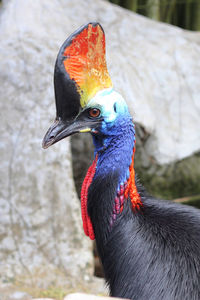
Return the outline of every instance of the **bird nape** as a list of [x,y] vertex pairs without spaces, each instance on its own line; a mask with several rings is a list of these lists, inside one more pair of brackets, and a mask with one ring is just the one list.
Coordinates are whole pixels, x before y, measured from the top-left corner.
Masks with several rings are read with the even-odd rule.
[[89,23],[72,34],[64,43],[59,51],[55,66],[54,81],[57,115],[54,123],[47,132],[43,141],[43,147],[46,148],[64,138],[77,132],[90,132],[95,146],[94,161],[87,173],[82,186],[81,197],[81,204],[83,227],[86,235],[96,240],[98,250],[103,266],[106,279],[110,288],[110,295],[137,300],[175,300],[196,300],[200,299],[200,213],[197,209],[168,201],[158,200],[147,195],[136,179],[134,168],[135,138],[135,128],[126,103],[121,95],[113,90],[112,83],[107,70],[105,55],[105,37],[103,29],[99,23]]

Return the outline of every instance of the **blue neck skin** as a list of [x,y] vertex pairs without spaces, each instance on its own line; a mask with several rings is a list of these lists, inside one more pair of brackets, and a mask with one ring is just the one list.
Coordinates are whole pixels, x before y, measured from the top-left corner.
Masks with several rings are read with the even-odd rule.
[[[119,212],[117,212],[117,207],[115,206],[116,198],[121,189],[119,187],[124,185],[130,177],[129,166],[131,165],[133,150],[135,143],[135,132],[134,125],[130,116],[131,115],[119,115],[114,121],[112,126],[109,131],[107,125],[104,129],[104,122],[98,131],[99,133],[93,135],[93,140],[95,148],[95,156],[98,155],[96,170],[88,195],[88,212],[93,225],[99,253],[100,253],[101,258],[104,252],[104,247],[109,236],[111,229]],[[119,205],[121,209],[121,199]]]
[[135,143],[135,127],[132,121],[132,119],[129,113],[120,115],[115,119],[114,124],[107,124],[103,123],[99,131],[99,134],[93,134],[93,140],[95,148],[95,157],[98,153],[98,159],[96,172],[95,176],[104,176],[110,173],[118,173],[119,175],[118,190],[121,183],[122,185],[128,180],[129,176],[129,167],[132,160],[133,150]]

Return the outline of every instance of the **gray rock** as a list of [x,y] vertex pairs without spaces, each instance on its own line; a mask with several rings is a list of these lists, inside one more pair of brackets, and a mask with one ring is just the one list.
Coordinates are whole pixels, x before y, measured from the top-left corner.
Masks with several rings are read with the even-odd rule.
[[0,281],[0,300],[32,300],[32,296],[28,293],[22,290],[20,290],[19,286],[15,286],[10,283],[1,283]]
[[[72,174],[69,140],[65,141],[46,151],[41,148],[42,139],[55,114],[53,85],[52,81],[54,65],[58,49],[62,41],[71,30],[70,26],[71,20],[67,25],[62,7],[58,5],[56,1],[43,1],[12,0],[4,2],[0,23],[0,45],[1,49],[0,62],[1,102],[0,100],[1,122],[0,130],[1,134],[0,149],[1,162],[0,175],[1,179],[0,194],[0,279],[4,281],[24,282],[44,288],[50,284],[59,285],[74,284],[74,277],[84,281],[84,275],[93,275],[93,258],[91,250],[92,244],[83,234],[79,202],[75,191]],[[69,31],[65,32],[68,25]]]
[[[149,20],[129,12],[124,12],[120,22],[114,22],[114,26],[108,30],[107,39],[115,42],[107,43],[108,47],[109,61],[111,64],[111,72],[115,86],[122,93],[129,104],[135,122],[139,124],[149,134],[149,138],[145,141],[145,151],[160,165],[180,160],[189,156],[200,150],[200,121],[199,114],[200,106],[199,102],[200,90],[199,80],[200,74],[200,63],[199,59],[200,53],[200,32],[192,33],[179,28]],[[116,9],[115,13],[116,17],[118,13]]]
[[27,293],[19,291],[15,291],[15,292],[9,295],[9,300],[27,300],[31,299],[30,295],[27,294]]

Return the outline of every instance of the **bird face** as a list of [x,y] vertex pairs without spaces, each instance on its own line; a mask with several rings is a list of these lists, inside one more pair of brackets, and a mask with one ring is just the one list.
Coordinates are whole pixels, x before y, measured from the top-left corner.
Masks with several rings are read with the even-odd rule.
[[91,109],[92,108],[97,108],[100,110],[100,114],[103,118],[105,124],[113,124],[116,119],[120,114],[124,114],[128,112],[128,109],[126,104],[122,96],[111,88],[112,89],[108,89],[98,92],[95,96],[95,97],[90,100],[87,106]]
[[122,116],[129,115],[128,110],[126,103],[121,95],[112,89],[106,89],[99,92],[90,100],[86,106],[77,116],[72,122],[66,121],[62,121],[59,117],[49,129],[44,138],[43,143],[43,147],[46,148],[55,143],[61,140],[66,137],[79,132],[90,132],[95,135],[98,134],[106,136],[117,134],[117,126],[119,120]]

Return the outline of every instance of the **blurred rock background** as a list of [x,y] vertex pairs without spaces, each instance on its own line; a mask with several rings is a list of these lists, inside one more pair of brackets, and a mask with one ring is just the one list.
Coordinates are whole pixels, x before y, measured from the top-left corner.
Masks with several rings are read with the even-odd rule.
[[[26,293],[24,297],[43,295],[61,299],[68,291],[78,291],[100,293],[105,293],[104,282],[93,277],[94,272],[93,245],[83,234],[78,196],[86,170],[93,158],[93,148],[91,139],[88,134],[77,135],[71,138],[71,145],[67,139],[45,151],[41,147],[42,138],[55,116],[53,81],[54,64],[58,50],[65,39],[81,25],[90,21],[99,21],[106,31],[108,68],[116,90],[122,93],[128,103],[136,125],[137,134],[136,169],[141,181],[152,194],[164,198],[182,198],[177,200],[199,205],[200,182],[200,83],[200,33],[189,31],[151,20],[145,17],[102,0],[50,0],[7,0],[0,3],[0,95],[1,131],[0,150],[1,159],[0,170],[1,185],[0,190],[0,295],[5,295],[4,299],[14,299],[17,289]],[[141,3],[137,1],[117,1],[130,9],[125,3]],[[142,13],[142,9],[134,6],[136,12]],[[155,15],[150,16],[157,20],[162,20]],[[199,29],[196,21],[196,27],[187,29]],[[149,5],[150,1],[142,1]]]

